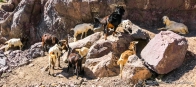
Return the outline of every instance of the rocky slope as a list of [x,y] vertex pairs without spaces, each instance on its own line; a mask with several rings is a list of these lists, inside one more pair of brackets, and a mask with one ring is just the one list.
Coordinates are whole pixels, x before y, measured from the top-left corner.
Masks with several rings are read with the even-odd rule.
[[126,11],[123,17],[125,19],[130,19],[134,23],[144,28],[156,33],[158,32],[156,29],[163,26],[162,21],[162,16],[166,15],[170,17],[170,19],[186,24],[190,30],[190,34],[188,36],[194,34],[196,25],[196,12],[194,11],[196,8],[196,1],[194,0],[155,0],[143,0],[145,1],[139,0],[117,0],[119,1],[113,0],[9,0],[8,5],[1,6],[3,10],[6,11],[5,16],[1,17],[5,19],[1,24],[1,37],[5,37],[7,39],[14,37],[29,36],[30,44],[34,44],[36,42],[40,41],[40,37],[45,33],[55,34],[57,37],[62,39],[67,37],[70,32],[70,28],[74,27],[77,24],[86,22],[93,23],[94,17],[103,17],[110,14],[113,10],[116,5],[123,5]]
[[[190,30],[190,34],[185,35],[186,41],[186,48],[188,51],[183,51],[183,57],[185,53],[185,57],[181,58],[183,63],[169,73],[165,74],[159,83],[159,85],[163,87],[168,86],[168,87],[173,86],[196,86],[195,72],[196,72],[196,48],[195,41],[196,43],[195,32],[195,20],[196,15],[194,10],[196,9],[196,1],[194,0],[154,0],[117,0],[68,0],[9,0],[8,4],[3,6],[2,8],[6,13],[0,15],[4,20],[1,21],[1,26],[0,43],[4,43],[7,40],[14,37],[24,37],[28,36],[29,40],[28,45],[30,47],[22,51],[17,50],[15,51],[11,50],[7,52],[0,51],[0,71],[1,77],[0,82],[0,86],[7,87],[20,86],[18,87],[31,86],[95,86],[102,86],[106,87],[111,86],[130,86],[131,84],[129,80],[121,80],[119,77],[119,66],[116,65],[116,62],[122,52],[126,50],[129,45],[130,41],[139,40],[139,44],[137,46],[137,55],[140,57],[141,52],[148,42],[148,41],[154,37],[154,33],[158,33],[157,28],[163,26],[161,19],[163,15],[167,15],[173,20],[184,23],[187,25]],[[73,27],[77,24],[85,22],[93,23],[93,17],[103,17],[109,14],[113,11],[115,5],[123,5],[126,11],[123,17],[125,19],[130,19],[132,22],[141,27],[139,30],[146,34],[136,32],[136,36],[141,37],[136,39],[133,35],[122,33],[116,37],[108,36],[108,40],[104,40],[101,33],[98,32],[94,34],[89,31],[90,36],[76,42],[70,43],[70,47],[74,48],[80,48],[85,46],[91,49],[87,56],[87,61],[84,63],[86,74],[77,81],[75,77],[71,72],[66,73],[67,64],[62,61],[63,68],[59,70],[55,70],[57,77],[54,77],[47,75],[47,70],[46,66],[48,63],[48,56],[40,57],[43,56],[43,52],[41,48],[41,43],[35,43],[41,41],[40,38],[44,33],[50,33],[56,35],[60,39],[67,38],[67,34],[73,35],[69,29]],[[124,71],[131,72],[126,75],[132,76],[136,70],[132,70],[131,61],[130,64]],[[179,46],[176,44],[171,47],[175,52],[175,46]],[[176,59],[173,57],[174,60],[168,60],[170,63]],[[5,49],[3,45],[0,49],[1,50]],[[143,60],[139,63],[143,66]],[[156,80],[147,80],[153,82]],[[163,59],[163,62],[168,62]],[[65,58],[66,54],[62,57]],[[188,50],[187,48],[187,44],[188,42]]]

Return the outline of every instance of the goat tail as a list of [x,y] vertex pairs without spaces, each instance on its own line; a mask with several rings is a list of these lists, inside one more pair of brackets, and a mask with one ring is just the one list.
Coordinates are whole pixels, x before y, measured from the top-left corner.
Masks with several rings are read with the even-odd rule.
[[55,57],[55,56],[54,52],[50,52],[49,54],[51,57]]
[[74,30],[74,28],[69,29],[72,30]]
[[118,65],[122,64],[120,63],[124,61],[122,59],[121,56],[123,55],[121,55],[117,62],[117,66]]

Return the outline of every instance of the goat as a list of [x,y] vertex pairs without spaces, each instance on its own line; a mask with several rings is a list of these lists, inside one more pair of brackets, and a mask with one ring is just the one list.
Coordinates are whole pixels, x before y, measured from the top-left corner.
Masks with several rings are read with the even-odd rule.
[[52,67],[53,72],[54,74],[54,67],[56,63],[57,60],[58,64],[58,67],[61,68],[60,63],[60,57],[62,54],[62,50],[66,50],[67,52],[68,48],[67,41],[66,40],[62,40],[57,44],[56,44],[52,47],[50,48],[48,54],[49,52],[49,75],[51,75],[50,71]]
[[48,47],[49,47],[53,46],[59,42],[58,38],[56,36],[46,33],[48,34],[44,34],[42,37],[42,46],[44,51],[48,51]]
[[78,52],[74,53],[70,53],[67,60],[68,60],[68,65],[67,72],[69,72],[69,68],[73,66],[74,70],[74,74],[75,72],[77,74],[77,78],[78,80],[78,75],[80,72],[81,74],[82,68],[82,64],[83,56],[82,58]]
[[81,57],[84,58],[82,62],[83,63],[85,63],[86,58],[85,57],[89,51],[90,50],[86,47],[82,47],[81,49],[76,49],[74,50],[78,51]]
[[132,29],[133,24],[130,20],[126,19],[128,20],[122,20],[121,25],[123,27],[124,31],[128,32],[130,34],[132,33],[129,31],[131,27]]
[[125,11],[123,7],[124,6],[118,6],[116,7],[114,12],[108,16],[105,17],[101,19],[97,18],[95,18],[95,21],[100,23],[104,25],[104,36],[105,40],[107,40],[108,32],[109,29],[114,29],[113,33],[113,37],[116,32],[116,29],[121,22],[122,18],[122,16],[123,16]]
[[178,23],[174,21],[172,21],[168,18],[170,17],[164,16],[163,16],[162,20],[163,18],[163,24],[167,25],[165,26],[167,27],[160,28],[157,30],[168,30],[172,31],[176,33],[182,34],[186,34],[189,33],[187,26],[182,23]]
[[127,61],[129,56],[136,54],[136,46],[135,45],[139,42],[137,41],[134,41],[130,42],[129,50],[124,51],[121,55],[118,61],[117,60],[117,65],[120,65],[120,76],[122,79],[122,72],[123,68]]
[[150,72],[151,71],[146,68],[138,67],[134,69],[134,74],[131,79],[132,84],[136,86],[137,87],[136,85],[141,85],[145,86],[146,84],[145,85],[145,80],[149,79],[150,77],[151,79],[152,73]]
[[8,44],[6,48],[5,49],[6,52],[8,49],[9,48],[13,45],[15,46],[13,47],[19,46],[21,51],[21,48],[22,50],[23,45],[20,39],[21,38],[13,38],[5,42],[5,44]]
[[81,38],[81,40],[83,35],[85,32],[85,38],[87,36],[87,32],[89,29],[93,30],[94,26],[93,24],[87,23],[82,23],[84,24],[79,24],[75,26],[75,27],[70,30],[73,30],[74,32],[74,42],[75,42],[78,40],[76,39],[77,35],[82,33]]

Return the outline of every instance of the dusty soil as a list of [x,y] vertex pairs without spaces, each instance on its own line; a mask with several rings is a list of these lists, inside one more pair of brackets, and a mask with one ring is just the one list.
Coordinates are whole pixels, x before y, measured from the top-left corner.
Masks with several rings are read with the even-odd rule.
[[[61,63],[62,69],[55,69],[56,77],[50,76],[48,75],[48,71],[45,71],[48,64],[48,58],[49,57],[45,56],[43,57],[39,57],[35,59],[34,58],[30,64],[26,65],[16,68],[8,73],[5,73],[1,76],[0,81],[0,87],[32,87],[36,86],[36,87],[40,86],[44,87],[45,86],[47,87],[52,86],[65,87],[63,86],[70,87],[68,86],[85,87],[120,87],[131,86],[126,83],[126,81],[120,80],[119,76],[109,77],[100,78],[96,79],[90,79],[85,76],[85,74],[82,78],[81,75],[77,80],[75,74],[74,76],[71,69],[68,74],[67,71],[67,63],[62,62],[61,58]],[[182,66],[175,70],[162,77],[162,81],[158,82],[159,83],[159,87],[196,87],[196,59],[195,55],[196,51],[196,37],[189,37],[188,40],[189,47],[188,50],[186,57]],[[151,80],[147,80],[147,82],[153,81]]]
[[[29,64],[15,69],[9,73],[4,73],[1,78],[0,85],[0,86],[7,87],[17,87],[36,86],[42,86],[40,85],[49,86],[57,86],[59,85],[60,87],[63,86],[94,86],[101,86],[105,85],[108,86],[109,84],[114,86],[116,81],[120,80],[119,79],[118,76],[112,77],[103,78],[95,79],[89,79],[84,76],[85,77],[79,77],[77,80],[75,74],[74,76],[71,69],[68,74],[67,71],[67,63],[63,63],[61,60],[61,66],[65,68],[53,70],[56,75],[56,77],[50,76],[48,75],[48,71],[45,70],[47,70],[46,67],[48,63],[48,57],[46,56],[44,57],[40,57],[35,59]],[[114,83],[110,83],[110,82],[115,82]],[[103,82],[103,80],[105,81],[107,82]],[[121,85],[120,83],[119,85]]]

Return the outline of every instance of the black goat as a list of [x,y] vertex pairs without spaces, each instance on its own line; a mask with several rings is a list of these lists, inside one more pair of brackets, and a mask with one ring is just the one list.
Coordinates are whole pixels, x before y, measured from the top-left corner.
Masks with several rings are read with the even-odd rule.
[[70,53],[67,60],[68,60],[68,65],[67,72],[69,72],[69,68],[73,66],[74,70],[74,74],[75,72],[77,75],[77,80],[78,78],[78,74],[81,73],[82,69],[82,63],[83,57],[80,56],[79,53],[75,52],[77,53],[72,53],[74,52]]
[[96,22],[103,24],[104,26],[104,32],[105,40],[107,40],[108,33],[108,29],[111,28],[112,29],[113,28],[114,29],[113,34],[113,36],[116,32],[115,33],[116,29],[121,22],[122,18],[122,16],[123,16],[125,11],[123,7],[124,6],[117,6],[115,9],[115,10],[112,14],[101,19],[97,18],[95,18],[95,23],[98,23]]

